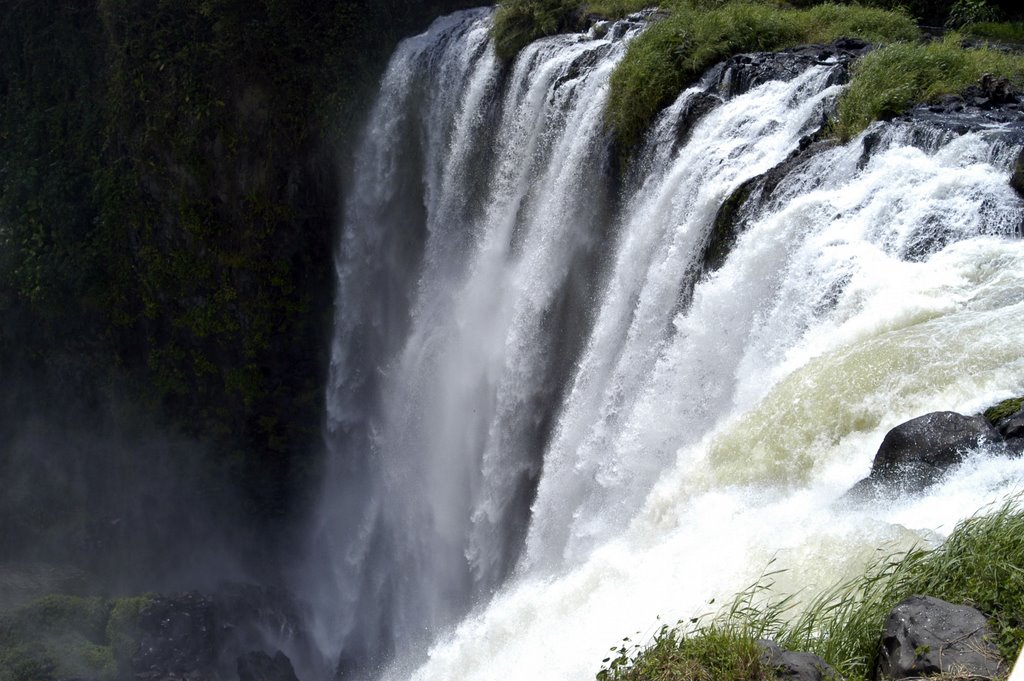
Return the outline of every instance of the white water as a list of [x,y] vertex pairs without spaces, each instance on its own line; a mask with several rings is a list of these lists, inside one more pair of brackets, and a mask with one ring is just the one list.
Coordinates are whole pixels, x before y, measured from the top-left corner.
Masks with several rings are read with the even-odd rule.
[[[785,569],[779,588],[821,587],[862,566],[879,549],[939,540],[958,521],[1024,483],[1024,463],[983,451],[928,494],[867,508],[835,501],[867,471],[884,432],[904,420],[935,409],[972,412],[1024,390],[1024,242],[1011,238],[1024,214],[1006,178],[1016,151],[995,132],[953,137],[897,125],[876,126],[881,142],[861,168],[862,139],[818,154],[789,174],[753,216],[720,270],[702,277],[699,254],[720,203],[740,184],[784,160],[840,92],[827,85],[830,67],[818,66],[789,82],[770,82],[722,104],[697,123],[684,147],[648,149],[648,175],[615,206],[604,167],[611,160],[600,121],[609,75],[624,48],[624,40],[565,35],[530,45],[504,77],[486,41],[487,12],[469,12],[441,20],[428,33],[403,43],[392,62],[360,153],[339,256],[339,308],[328,403],[333,460],[312,569],[304,577],[324,652],[377,660],[395,654],[388,679],[591,679],[615,642],[697,614],[752,582],[774,556]],[[673,138],[674,117],[692,92],[662,116],[651,142]]]

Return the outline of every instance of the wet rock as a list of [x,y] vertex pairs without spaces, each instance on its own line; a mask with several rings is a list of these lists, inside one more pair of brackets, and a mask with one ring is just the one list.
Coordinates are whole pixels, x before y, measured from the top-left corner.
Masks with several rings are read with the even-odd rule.
[[723,102],[719,96],[705,92],[700,92],[688,100],[686,104],[680,112],[676,125],[676,138],[674,144],[674,151],[683,147],[689,140],[695,124]]
[[761,650],[761,662],[774,669],[777,678],[795,681],[822,681],[839,679],[838,673],[820,657],[812,653],[800,652],[793,652],[782,648],[773,641],[763,640],[757,642]]
[[197,593],[187,593],[175,597],[157,596],[140,612],[138,622],[138,642],[130,662],[133,679],[187,678],[191,681],[215,680],[219,678],[216,672],[218,654],[213,604],[209,599]]
[[1024,407],[1014,414],[1008,417],[998,425],[998,430],[1002,436],[1008,440],[1013,439],[1024,439]]
[[[244,661],[251,673],[276,669],[279,676],[253,677],[259,679],[294,679],[294,670],[289,677],[283,675],[284,664],[275,656],[272,665],[246,651],[284,647],[292,654],[306,655],[313,649],[311,640],[300,627],[300,616],[294,603],[285,591],[270,587],[234,584],[224,586],[212,596],[193,592],[170,596],[155,596],[140,612],[133,631],[135,643],[126,662],[132,678],[137,681],[180,679],[191,681],[215,681],[232,678],[236,668]],[[290,670],[292,665],[284,653],[280,653]]]
[[1024,149],[1022,149],[1015,162],[1013,172],[1010,181],[1010,185],[1018,194],[1022,198],[1024,198]]
[[933,129],[959,135],[990,129],[996,126],[1004,128],[1002,134],[1010,135],[1013,140],[1024,140],[1024,104],[1021,94],[1007,79],[985,74],[976,85],[969,86],[963,93],[946,95],[934,102],[917,105],[894,119],[926,124]]
[[1001,418],[994,424],[997,430],[1004,439],[1007,447],[1010,452],[1015,455],[1024,455],[1024,405],[1012,413]]
[[948,470],[962,462],[968,454],[982,444],[1003,441],[997,430],[982,416],[971,417],[948,411],[930,413],[898,425],[887,433],[875,456],[869,476],[857,483],[846,496],[862,498],[896,490],[912,493],[920,491],[937,482]]
[[724,96],[733,97],[771,80],[790,80],[801,74],[809,67],[819,65],[839,66],[833,73],[829,84],[838,84],[846,82],[848,75],[847,66],[858,57],[862,56],[873,48],[868,43],[857,39],[843,38],[828,44],[799,46],[778,52],[740,54],[727,60],[717,79],[717,90]]
[[893,679],[916,678],[936,674],[955,674],[957,678],[994,678],[1006,672],[1006,666],[995,644],[985,616],[976,609],[926,596],[915,595],[898,604],[890,614],[884,627],[877,670],[877,679]]
[[239,681],[298,681],[289,658],[279,651],[271,658],[267,653],[260,651],[253,651],[238,658],[237,671]]

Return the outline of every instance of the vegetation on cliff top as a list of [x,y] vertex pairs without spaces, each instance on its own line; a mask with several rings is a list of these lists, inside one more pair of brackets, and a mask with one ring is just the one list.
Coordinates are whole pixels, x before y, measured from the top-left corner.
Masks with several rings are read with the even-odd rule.
[[833,130],[841,139],[846,140],[860,132],[872,122],[899,114],[915,103],[933,101],[944,95],[958,93],[975,84],[986,74],[998,74],[1017,86],[1024,86],[1024,56],[986,47],[964,48],[958,35],[950,34],[944,40],[923,44],[898,43],[886,46],[867,55],[854,65],[850,84],[840,99]]
[[655,115],[714,64],[741,52],[778,50],[794,46],[851,37],[890,47],[855,71],[851,91],[846,94],[834,131],[845,139],[875,119],[896,114],[911,104],[962,91],[985,73],[999,74],[1018,84],[1021,59],[989,48],[963,49],[953,38],[935,45],[911,45],[920,37],[917,22],[963,27],[964,33],[979,38],[1012,42],[1022,40],[1021,22],[992,23],[1021,11],[1010,3],[963,0],[944,2],[894,2],[879,0],[858,5],[799,0],[788,4],[770,0],[669,0],[660,4],[635,0],[505,0],[499,4],[494,30],[499,56],[510,58],[526,43],[541,36],[582,27],[587,14],[614,18],[656,4],[666,15],[633,40],[626,55],[613,74],[606,118],[625,150],[639,142]]
[[781,8],[761,3],[731,2],[711,9],[678,6],[665,20],[657,22],[632,41],[624,58],[612,75],[607,119],[626,148],[638,142],[659,110],[670,104],[681,91],[698,80],[709,67],[735,54],[756,51],[773,51],[802,44],[831,41],[841,37],[854,37],[877,43],[914,39],[919,33],[910,16],[896,12],[855,6],[824,4],[804,10]]
[[677,681],[771,679],[756,657],[756,640],[768,638],[791,650],[817,653],[845,679],[858,681],[869,678],[874,668],[884,619],[896,604],[914,594],[924,594],[955,603],[966,603],[981,610],[988,618],[1005,659],[1014,660],[1024,642],[1024,510],[1017,499],[988,514],[976,516],[960,523],[944,543],[934,550],[918,549],[872,564],[865,574],[832,587],[801,608],[795,597],[774,597],[772,591],[772,572],[735,598],[731,605],[715,616],[661,629],[649,644],[635,644],[628,641],[615,648],[596,677],[601,681],[639,681],[656,678]]

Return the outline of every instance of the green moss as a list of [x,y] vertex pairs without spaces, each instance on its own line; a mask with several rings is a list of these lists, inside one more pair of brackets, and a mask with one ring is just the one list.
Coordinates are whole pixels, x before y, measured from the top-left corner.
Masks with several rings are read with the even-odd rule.
[[16,679],[84,676],[107,680],[115,678],[113,651],[106,643],[107,622],[111,611],[110,603],[103,599],[56,595],[51,595],[0,617],[0,679]]
[[875,43],[911,39],[918,34],[911,18],[901,13],[863,7],[829,4],[819,5],[806,10],[784,9],[765,4],[746,2],[731,2],[711,9],[678,6],[668,18],[656,23],[632,41],[625,57],[613,73],[606,118],[626,148],[636,144],[657,113],[666,106],[686,87],[694,83],[712,65],[735,54],[753,51],[773,51],[803,43],[826,42],[841,37],[858,37]]
[[147,594],[141,596],[121,598],[114,601],[110,613],[106,628],[105,637],[112,655],[112,660],[115,665],[119,664],[123,672],[131,658],[138,638],[138,620],[142,612],[153,600],[153,595]]
[[985,410],[984,415],[987,420],[994,425],[1024,408],[1024,397],[1018,397],[1005,400]]
[[118,661],[124,672],[138,638],[137,624],[140,613],[152,599],[151,595],[115,599],[87,598],[59,595],[52,595],[0,616],[0,681],[42,681],[53,678],[85,677],[108,681],[125,677],[118,674]]
[[851,82],[839,101],[834,131],[843,140],[849,139],[867,127],[871,122],[899,114],[915,103],[933,101],[943,95],[962,92],[988,72],[1006,77],[1017,86],[1024,85],[1024,56],[986,48],[964,49],[958,35],[949,35],[943,41],[926,44],[894,44],[872,52],[854,66]]

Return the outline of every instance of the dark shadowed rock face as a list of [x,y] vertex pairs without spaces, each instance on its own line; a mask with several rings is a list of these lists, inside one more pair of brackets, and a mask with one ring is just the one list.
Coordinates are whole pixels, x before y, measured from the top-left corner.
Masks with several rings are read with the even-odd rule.
[[949,411],[930,413],[899,425],[888,432],[875,456],[870,475],[856,484],[847,495],[856,498],[864,498],[895,490],[912,493],[920,491],[937,482],[953,467],[964,461],[971,451],[987,443],[1001,443],[1003,438],[983,416],[966,416]]
[[298,681],[290,660],[282,653],[278,651],[273,658],[263,652],[254,651],[239,657],[237,665],[238,681]]
[[140,614],[138,622],[139,635],[138,644],[131,658],[131,667],[134,679],[157,679],[166,677],[196,679],[215,679],[217,659],[216,627],[212,602],[201,594],[189,593],[174,597],[157,596]]
[[716,86],[720,93],[727,96],[736,96],[771,80],[790,80],[813,66],[841,66],[833,72],[833,84],[846,82],[848,75],[847,66],[854,60],[871,50],[872,46],[861,40],[844,38],[828,44],[799,46],[777,52],[740,54],[725,61]]
[[289,596],[281,590],[249,585],[228,585],[212,596],[194,593],[155,597],[140,613],[136,625],[136,642],[128,661],[131,678],[136,681],[174,679],[193,681],[218,681],[233,679],[236,670],[243,681],[297,681],[290,659],[280,651],[272,658],[262,651],[285,647],[294,654],[309,656],[311,644],[299,624],[300,616]]
[[990,679],[1006,672],[1006,667],[996,646],[991,641],[992,633],[983,614],[974,608],[954,604],[927,596],[912,596],[896,606],[887,619],[882,638],[877,674],[878,680],[914,678],[935,674],[955,674],[957,678],[979,678]]
[[830,666],[820,657],[811,653],[789,651],[782,648],[772,641],[764,640],[757,642],[761,650],[761,662],[774,670],[777,678],[795,681],[831,681],[839,678],[834,669]]

